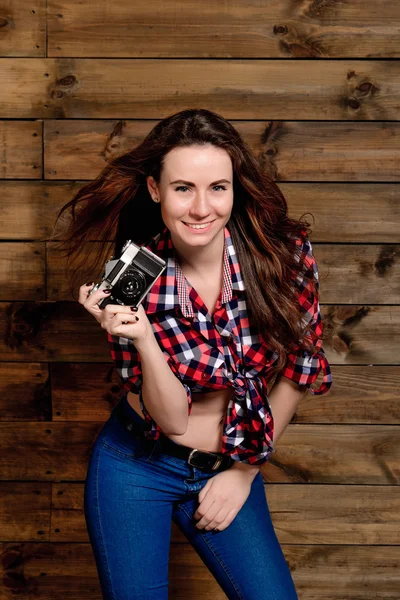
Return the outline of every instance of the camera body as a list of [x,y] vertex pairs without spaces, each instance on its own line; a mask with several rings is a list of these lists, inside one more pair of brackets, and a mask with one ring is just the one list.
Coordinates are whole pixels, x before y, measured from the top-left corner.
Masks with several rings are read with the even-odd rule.
[[131,306],[139,306],[142,301],[154,283],[166,268],[166,262],[145,247],[137,245],[130,240],[128,240],[123,247],[121,256],[118,260],[113,258],[106,263],[104,272],[101,283],[95,285],[90,292],[90,295],[97,290],[111,289],[111,294],[99,301],[98,306],[102,308],[109,304],[117,304]]

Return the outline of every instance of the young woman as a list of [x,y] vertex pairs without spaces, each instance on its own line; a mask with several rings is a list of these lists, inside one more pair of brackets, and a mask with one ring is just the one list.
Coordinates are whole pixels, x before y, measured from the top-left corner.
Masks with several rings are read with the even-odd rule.
[[[146,247],[165,260],[167,266],[138,307],[109,303],[103,310],[97,305],[108,293],[99,290],[91,292],[93,283],[80,286],[79,301],[107,333],[112,357],[124,383],[125,392],[93,444],[85,487],[85,515],[104,599],[167,600],[171,520],[177,524],[230,599],[261,600],[291,600],[297,597],[291,574],[273,527],[260,468],[269,458],[306,390],[319,394],[327,392],[333,379],[322,346],[322,327],[318,296],[318,271],[305,223],[288,217],[286,201],[275,183],[264,173],[253,152],[230,123],[215,112],[194,108],[161,120],[137,147],[110,162],[97,179],[84,186],[58,216],[72,209],[72,219],[61,243],[71,258],[78,261],[76,272],[81,273],[84,265],[99,279],[98,265],[104,257],[107,240],[115,240],[114,256],[118,256],[126,239]],[[97,258],[85,251],[89,240],[102,241]],[[318,390],[310,387],[322,369],[324,378]],[[276,377],[271,391],[266,386]]]

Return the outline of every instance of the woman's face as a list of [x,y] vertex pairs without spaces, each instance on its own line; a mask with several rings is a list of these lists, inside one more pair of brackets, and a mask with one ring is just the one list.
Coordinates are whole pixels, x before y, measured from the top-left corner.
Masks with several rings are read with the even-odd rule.
[[[174,244],[178,241],[180,246],[205,246],[212,242],[221,232],[230,218],[233,205],[233,172],[231,158],[225,150],[209,144],[205,146],[196,145],[175,148],[166,155],[158,187],[152,176],[147,178],[148,189],[153,199],[158,198],[161,203],[161,212],[164,223],[170,231],[172,240]],[[194,229],[185,224],[209,224],[203,229]]]

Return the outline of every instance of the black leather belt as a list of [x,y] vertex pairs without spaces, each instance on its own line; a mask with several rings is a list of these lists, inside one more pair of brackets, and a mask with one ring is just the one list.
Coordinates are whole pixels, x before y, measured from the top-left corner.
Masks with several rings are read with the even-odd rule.
[[[161,451],[173,456],[186,460],[188,464],[206,472],[216,472],[224,470],[230,467],[235,461],[229,456],[219,452],[211,452],[190,447],[175,442],[161,432],[160,443]],[[140,423],[128,416],[125,412],[121,400],[113,411],[117,418],[134,437],[143,437],[143,428]]]

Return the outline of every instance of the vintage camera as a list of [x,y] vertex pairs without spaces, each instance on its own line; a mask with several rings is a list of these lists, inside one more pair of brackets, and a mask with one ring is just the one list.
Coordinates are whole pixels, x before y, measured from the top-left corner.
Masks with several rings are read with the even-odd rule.
[[162,273],[166,267],[166,262],[145,247],[138,246],[129,239],[123,247],[121,256],[118,260],[113,258],[106,263],[102,280],[100,284],[96,284],[90,292],[90,294],[99,289],[112,289],[111,295],[99,300],[98,307],[103,308],[109,304],[118,304],[132,306],[139,306],[141,302],[148,292],[154,283]]

